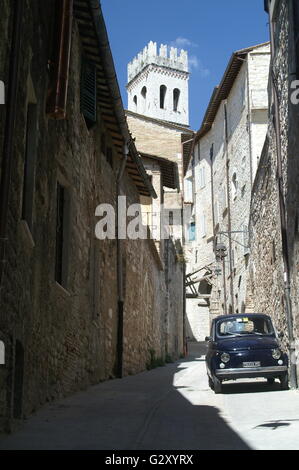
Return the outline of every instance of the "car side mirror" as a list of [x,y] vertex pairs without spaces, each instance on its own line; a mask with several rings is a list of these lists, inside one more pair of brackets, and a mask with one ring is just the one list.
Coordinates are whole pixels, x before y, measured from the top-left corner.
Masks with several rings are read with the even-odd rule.
[[282,331],[278,333],[278,338],[281,339],[284,337],[284,333]]
[[211,336],[207,336],[206,338],[205,336],[205,341],[207,341],[207,342],[212,340],[212,337]]

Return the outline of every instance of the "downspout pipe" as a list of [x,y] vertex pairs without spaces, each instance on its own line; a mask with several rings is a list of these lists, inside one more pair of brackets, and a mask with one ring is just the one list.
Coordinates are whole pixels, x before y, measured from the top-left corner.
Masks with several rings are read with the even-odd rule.
[[129,153],[129,144],[128,142],[124,145],[123,154],[123,160],[122,160],[117,174],[116,183],[116,195],[117,199],[116,206],[116,240],[117,284],[117,294],[118,298],[117,305],[117,344],[117,358],[116,373],[119,378],[122,378],[123,374],[123,343],[124,309],[123,280],[123,271],[122,254],[120,234],[120,219],[119,221],[120,213],[119,201],[121,181],[123,177]]
[[17,106],[17,100],[18,82],[20,55],[21,47],[20,48],[22,24],[24,5],[24,0],[15,0],[11,3],[13,7],[13,22],[11,42],[7,100],[7,104],[4,137],[2,160],[0,191],[0,297],[3,282],[5,263],[5,255],[8,233],[7,234],[8,222],[9,195],[10,193],[11,177],[13,165],[14,151],[13,147]]
[[[287,230],[286,211],[284,198],[283,185],[282,157],[281,134],[280,112],[278,92],[274,77],[273,64],[275,51],[274,36],[274,29],[271,17],[269,22],[270,26],[271,58],[270,79],[273,92],[274,106],[274,117],[276,140],[277,169],[278,191],[280,214],[281,230],[284,278],[284,287],[286,311],[286,317],[288,333],[290,366],[290,384],[291,388],[298,388],[296,364],[291,358],[295,357],[295,344],[293,320],[292,309],[292,304],[290,282],[290,275]],[[268,9],[270,12],[270,1],[268,0]]]
[[232,313],[234,313],[234,295],[233,274],[232,253],[233,252],[232,245],[232,240],[231,233],[232,229],[231,216],[231,212],[230,189],[230,179],[229,174],[230,166],[230,162],[228,146],[229,141],[228,136],[228,126],[227,109],[227,105],[225,101],[224,106],[225,132],[225,144],[226,150],[225,148],[226,158],[226,173],[227,195],[228,217],[228,229],[229,245],[229,249],[230,281],[230,289],[231,303]]

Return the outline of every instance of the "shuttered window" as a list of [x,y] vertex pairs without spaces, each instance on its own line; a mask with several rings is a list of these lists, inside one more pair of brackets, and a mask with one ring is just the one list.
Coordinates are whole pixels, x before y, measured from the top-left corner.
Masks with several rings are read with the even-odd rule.
[[81,88],[80,101],[81,111],[85,119],[88,129],[92,128],[95,124],[97,120],[97,95],[96,90],[96,68],[95,64],[89,61],[85,58],[82,59],[81,82]]

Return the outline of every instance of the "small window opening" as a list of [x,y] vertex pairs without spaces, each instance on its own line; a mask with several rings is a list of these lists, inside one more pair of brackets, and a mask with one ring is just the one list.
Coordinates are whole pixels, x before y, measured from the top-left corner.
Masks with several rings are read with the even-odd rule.
[[[141,94],[144,99],[146,99],[147,90],[148,89],[144,86],[141,91]],[[137,96],[136,99],[137,101]]]
[[167,89],[165,85],[161,85],[160,88],[160,108],[163,109],[165,108],[165,101],[166,93]]
[[237,175],[238,174],[234,173],[232,179],[232,194],[234,200],[237,196],[238,184]]
[[175,111],[179,110],[178,109],[180,94],[180,90],[176,88],[176,89],[173,90],[173,110]]

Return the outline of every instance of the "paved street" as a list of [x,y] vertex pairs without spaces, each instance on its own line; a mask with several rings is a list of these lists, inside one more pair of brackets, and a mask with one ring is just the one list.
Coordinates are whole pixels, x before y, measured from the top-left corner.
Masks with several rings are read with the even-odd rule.
[[48,405],[31,417],[27,419],[19,430],[12,435],[0,438],[0,449],[65,449],[146,450],[243,449],[299,449],[299,391],[280,391],[279,382],[271,387],[263,380],[254,380],[249,384],[228,382],[223,388],[224,394],[216,395],[209,389],[205,371],[204,350],[201,346],[190,344],[189,349],[190,355],[188,359],[120,380],[112,380],[93,387],[61,401]]

